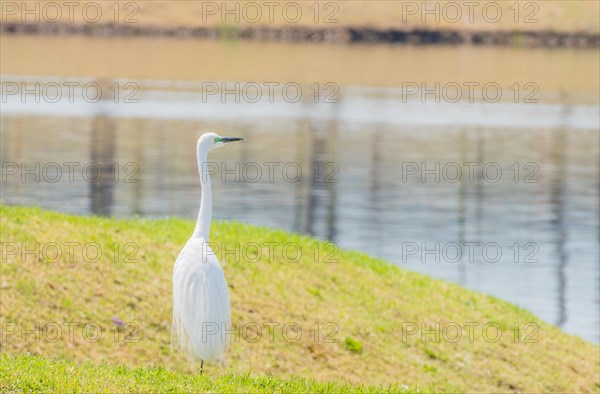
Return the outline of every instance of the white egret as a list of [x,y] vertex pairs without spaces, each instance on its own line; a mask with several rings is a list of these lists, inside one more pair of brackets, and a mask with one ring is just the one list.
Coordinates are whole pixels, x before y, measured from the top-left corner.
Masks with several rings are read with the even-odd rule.
[[231,142],[245,140],[238,137],[221,137],[214,133],[206,133],[199,138],[197,144],[197,158],[201,184],[201,202],[195,231],[182,250],[176,260],[173,273],[173,317],[171,343],[173,347],[186,352],[192,364],[196,358],[201,359],[201,372],[202,374],[204,361],[216,360],[222,361],[227,345],[227,334],[231,324],[229,292],[221,266],[214,253],[208,245],[212,215],[212,201],[211,182],[207,167],[207,157],[209,151]]

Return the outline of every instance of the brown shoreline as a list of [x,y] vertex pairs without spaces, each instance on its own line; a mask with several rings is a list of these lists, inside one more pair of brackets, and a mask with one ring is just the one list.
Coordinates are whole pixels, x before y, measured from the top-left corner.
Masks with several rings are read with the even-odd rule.
[[486,45],[528,47],[569,48],[600,48],[600,34],[584,32],[528,31],[471,31],[416,29],[411,30],[346,27],[327,28],[327,29],[303,27],[284,28],[266,27],[167,27],[131,25],[111,23],[105,24],[16,23],[7,22],[0,25],[0,31],[4,34],[57,35],[115,36],[126,37],[143,36],[186,37],[210,39],[230,39],[290,42],[355,43],[380,43],[422,45],[438,45],[442,44],[459,45]]

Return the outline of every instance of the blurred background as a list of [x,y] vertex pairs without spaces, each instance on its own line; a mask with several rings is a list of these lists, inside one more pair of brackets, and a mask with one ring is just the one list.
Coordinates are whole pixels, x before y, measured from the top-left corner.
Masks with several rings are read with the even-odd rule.
[[124,217],[196,217],[200,198],[194,143],[203,130],[244,137],[249,141],[212,154],[215,218],[239,221],[307,234],[385,259],[395,264],[502,298],[532,311],[545,320],[587,340],[600,343],[600,215],[599,5],[589,1],[477,2],[472,12],[460,2],[457,8],[445,2],[278,2],[270,16],[268,6],[260,2],[77,2],[71,9],[60,3],[2,1],[1,69],[2,203],[37,205],[66,212]]

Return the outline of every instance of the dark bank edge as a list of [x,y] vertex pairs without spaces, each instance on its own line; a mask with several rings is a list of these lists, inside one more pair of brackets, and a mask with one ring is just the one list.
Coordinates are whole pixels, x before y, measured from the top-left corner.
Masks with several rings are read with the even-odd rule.
[[559,48],[598,48],[600,44],[600,34],[587,32],[525,31],[470,31],[419,29],[406,30],[347,27],[326,28],[294,27],[284,28],[259,26],[229,27],[166,27],[117,24],[113,23],[104,24],[16,23],[3,23],[0,28],[0,32],[7,34],[46,35],[75,35],[121,37],[145,36],[182,37],[213,39],[246,40],[292,42],[351,43],[377,43],[423,45],[482,45]]

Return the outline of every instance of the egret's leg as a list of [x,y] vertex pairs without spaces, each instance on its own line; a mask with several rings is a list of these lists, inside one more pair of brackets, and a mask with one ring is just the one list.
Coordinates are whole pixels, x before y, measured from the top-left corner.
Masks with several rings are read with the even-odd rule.
[[200,373],[202,376],[203,372],[203,366],[204,360],[201,360],[201,368]]

